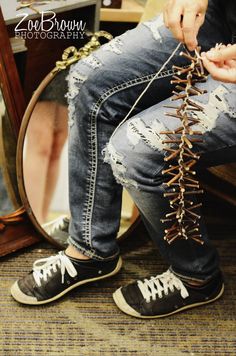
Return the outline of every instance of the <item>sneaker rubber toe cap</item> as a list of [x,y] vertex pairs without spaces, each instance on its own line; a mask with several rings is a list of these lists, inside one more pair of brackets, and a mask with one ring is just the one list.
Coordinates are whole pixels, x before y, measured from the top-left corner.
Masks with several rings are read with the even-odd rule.
[[30,304],[35,305],[33,304],[38,304],[37,298],[33,297],[34,296],[29,296],[22,292],[20,288],[19,289],[18,281],[17,281],[12,285],[11,290],[11,294],[14,299],[18,302],[25,304]]
[[140,317],[140,314],[127,303],[124,297],[122,292],[122,288],[120,288],[113,293],[113,298],[115,303],[120,310],[125,313],[132,316],[136,317]]

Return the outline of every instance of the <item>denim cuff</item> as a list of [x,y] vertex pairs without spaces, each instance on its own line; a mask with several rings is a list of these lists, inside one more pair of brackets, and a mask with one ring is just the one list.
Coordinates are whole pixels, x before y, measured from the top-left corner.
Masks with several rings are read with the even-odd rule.
[[179,273],[174,270],[172,266],[169,267],[171,268],[169,268],[171,272],[183,281],[190,282],[190,281],[195,282],[206,282],[210,280],[218,273],[219,273],[219,269],[215,271],[215,272],[210,275],[205,277],[205,279],[202,275],[201,277],[196,276],[192,276],[185,274]]
[[68,244],[73,246],[74,247],[84,255],[91,258],[95,260],[103,261],[107,261],[112,260],[117,257],[120,253],[120,251],[118,250],[113,254],[111,256],[105,257],[101,254],[88,246],[84,247],[82,246],[70,236],[69,236],[67,240],[67,242]]

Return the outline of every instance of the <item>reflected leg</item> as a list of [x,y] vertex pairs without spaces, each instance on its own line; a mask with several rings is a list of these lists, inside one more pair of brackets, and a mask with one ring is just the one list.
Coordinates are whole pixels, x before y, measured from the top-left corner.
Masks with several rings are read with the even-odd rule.
[[55,112],[55,103],[51,102],[39,102],[35,107],[31,117],[27,131],[26,142],[26,149],[24,163],[24,173],[25,187],[29,202],[36,217],[39,222],[43,223],[43,208],[45,193],[45,188],[47,184],[47,174],[49,161],[51,153],[51,149],[53,141],[53,136]]
[[60,170],[65,168],[60,167],[60,159],[63,148],[66,141],[68,137],[68,112],[67,107],[60,104],[56,103],[55,111],[54,126],[53,133],[53,137],[50,154],[46,179],[46,183],[44,195],[44,200],[42,209],[43,213],[43,220],[46,221],[49,209],[53,196],[56,186]]
[[56,102],[42,101],[43,102],[38,102],[31,117],[27,131],[27,137],[26,150],[24,162],[24,171],[25,187],[28,198],[34,214],[39,222],[42,223],[46,221],[50,204],[56,185],[58,175],[61,152],[68,135],[67,114],[67,108]]

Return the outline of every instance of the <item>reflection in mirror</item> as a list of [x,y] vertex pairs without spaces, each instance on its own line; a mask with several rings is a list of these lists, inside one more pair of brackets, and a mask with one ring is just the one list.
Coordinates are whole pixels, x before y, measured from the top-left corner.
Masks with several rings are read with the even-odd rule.
[[60,216],[67,214],[69,210],[68,203],[67,152],[68,124],[67,123],[68,119],[67,106],[65,95],[66,91],[66,83],[65,79],[66,71],[62,71],[46,87],[39,96],[28,122],[24,140],[23,151],[23,176],[26,195],[33,213],[38,223],[42,226]]
[[[24,159],[23,163],[25,187],[30,204],[35,216],[40,224],[42,224],[54,218],[52,208],[58,206],[63,206],[62,201],[59,196],[58,204],[52,201],[55,200],[55,192],[60,174],[61,170],[66,172],[67,169],[64,163],[65,151],[63,149],[66,143],[68,134],[67,125],[67,108],[62,99],[61,102],[59,96],[54,100],[53,95],[48,96],[44,93],[40,97],[32,113],[27,129],[24,148]],[[68,211],[68,205],[63,210]],[[62,193],[65,187],[62,187]],[[51,86],[53,91],[53,84]],[[62,159],[62,165],[60,162]]]
[[[37,219],[40,223],[44,223],[52,218],[50,212],[55,190],[60,172],[60,163],[62,151],[67,139],[67,108],[56,102],[43,101],[37,103],[32,115],[27,131],[24,165],[25,183],[28,196],[31,206]],[[62,161],[62,170],[67,169]],[[56,204],[59,206],[62,202]]]
[[[52,81],[45,87],[38,97],[30,116],[27,118],[27,122],[23,121],[23,125],[25,129],[22,148],[23,156],[22,164],[23,168],[23,173],[22,177],[26,196],[22,201],[26,201],[32,211],[31,218],[34,216],[35,220],[34,222],[44,236],[64,247],[67,243],[70,216],[69,212],[68,189],[68,122],[67,104],[65,96],[66,92],[66,79],[67,71],[62,71],[54,77]],[[124,236],[124,234],[130,227],[133,222],[133,203],[127,192],[124,192],[122,210],[121,225],[119,236]]]
[[1,89],[0,91],[0,215],[6,215],[11,213],[20,207],[20,199],[18,194],[17,185],[15,164],[16,150],[16,142],[14,133],[11,126],[8,113],[3,96]]

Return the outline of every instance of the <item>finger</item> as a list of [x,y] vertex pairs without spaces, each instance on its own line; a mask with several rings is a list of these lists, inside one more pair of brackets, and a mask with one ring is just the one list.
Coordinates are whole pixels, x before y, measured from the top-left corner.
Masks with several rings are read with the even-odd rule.
[[183,19],[182,28],[184,39],[184,41],[189,50],[192,51],[195,49],[197,45],[196,32],[195,26],[197,14],[196,14],[195,10],[191,9],[186,9],[184,13]]
[[216,49],[212,49],[206,53],[207,58],[212,61],[217,62],[221,62],[225,60],[236,59],[236,44],[225,48]]
[[219,62],[215,62],[211,61],[206,57],[206,53],[204,52],[202,52],[201,55],[202,60],[205,59],[205,62],[203,63],[210,63],[214,64],[217,68],[236,69],[236,61],[235,59],[227,60]]
[[212,71],[216,70],[218,67],[219,69],[218,64],[215,63],[211,61],[207,58],[205,53],[202,53],[201,58],[202,56],[202,61],[204,66],[211,75]]
[[213,70],[212,73],[210,73],[213,79],[221,82],[230,83],[236,83],[236,75],[234,71],[234,73],[230,70],[228,70],[223,68],[219,70]]
[[236,60],[227,60],[224,62],[225,64],[226,65],[230,68],[236,68]]
[[170,8],[168,12],[168,26],[169,28],[172,32],[174,37],[178,40],[182,42],[184,41],[184,40],[181,23],[182,19],[182,14],[183,12],[181,7],[176,5]]
[[235,77],[236,75],[230,70],[224,68],[219,68],[217,64],[213,62],[208,60],[206,56],[203,56],[202,59],[204,66],[208,71],[211,75],[213,79],[218,80],[224,82],[235,82],[236,78]]

